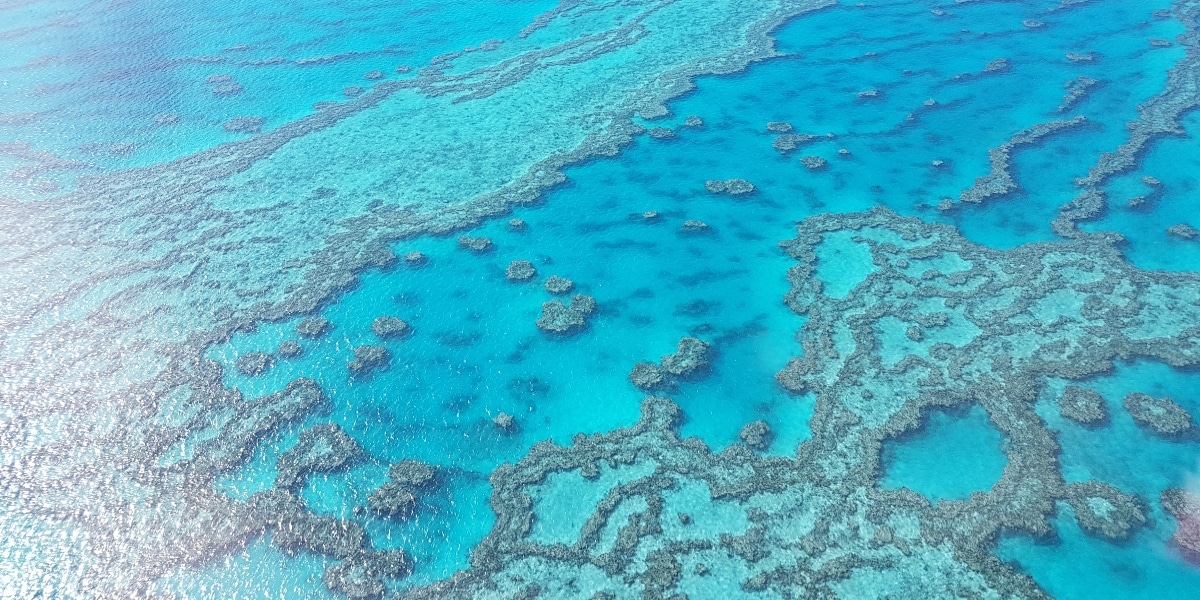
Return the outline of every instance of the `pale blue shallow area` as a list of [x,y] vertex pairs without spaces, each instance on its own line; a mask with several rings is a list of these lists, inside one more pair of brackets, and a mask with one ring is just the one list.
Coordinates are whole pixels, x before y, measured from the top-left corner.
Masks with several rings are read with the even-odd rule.
[[[301,494],[315,512],[348,518],[386,478],[387,464],[411,458],[440,466],[446,485],[423,499],[416,517],[401,524],[364,517],[376,548],[404,548],[415,557],[416,571],[396,588],[435,582],[468,565],[468,555],[493,525],[487,477],[501,463],[517,461],[542,439],[569,446],[573,434],[610,431],[636,422],[643,393],[627,380],[633,364],[667,356],[684,335],[705,339],[716,349],[710,372],[667,392],[687,415],[680,431],[718,451],[738,442],[743,424],[764,419],[776,435],[764,454],[790,456],[810,434],[814,397],[787,394],[773,378],[801,350],[795,335],[806,321],[783,304],[793,260],[777,246],[805,216],[886,206],[906,215],[954,225],[971,240],[1000,250],[1056,238],[1049,224],[1098,155],[1123,143],[1137,105],[1159,92],[1183,49],[1150,47],[1147,38],[1172,38],[1183,29],[1177,22],[1148,18],[1168,1],[1092,3],[1050,14],[1056,1],[945,3],[883,0],[839,5],[789,22],[774,33],[781,55],[729,75],[699,78],[695,89],[670,103],[671,115],[644,124],[674,128],[671,140],[639,136],[616,156],[593,159],[566,169],[567,180],[533,204],[451,236],[399,241],[395,253],[423,252],[429,263],[363,273],[357,285],[321,308],[333,330],[319,341],[298,338],[293,320],[263,324],[207,351],[225,367],[225,384],[252,398],[281,390],[296,377],[312,377],[332,400],[332,413],[283,428],[263,441],[251,463],[219,481],[219,490],[240,500],[273,485],[275,459],[314,423],[338,422],[372,457],[345,473],[314,477]],[[84,166],[70,168],[60,184],[68,189],[75,175],[167,161],[246,136],[221,129],[230,117],[259,115],[269,129],[312,113],[315,101],[345,100],[344,87],[373,85],[362,75],[376,69],[396,80],[400,64],[419,69],[433,57],[517,31],[554,2],[331,2],[312,5],[172,2],[77,11],[69,1],[38,3],[0,30],[0,142],[22,141]],[[1058,598],[1185,597],[1200,586],[1200,571],[1166,548],[1175,524],[1156,502],[1163,488],[1185,484],[1197,468],[1195,443],[1161,441],[1136,426],[1120,404],[1131,390],[1172,397],[1195,415],[1200,414],[1196,375],[1149,363],[1130,363],[1082,385],[1104,393],[1112,422],[1095,431],[1061,419],[1054,405],[1039,404],[1039,413],[1058,433],[1067,481],[1098,479],[1152,500],[1152,525],[1121,546],[1086,536],[1061,506],[1054,541],[1004,536],[997,549]],[[1111,211],[1086,229],[1119,231],[1129,239],[1122,249],[1135,266],[1195,271],[1200,244],[1168,238],[1164,228],[1192,219],[1200,151],[1190,136],[1154,143],[1138,175],[1114,179]],[[908,487],[936,503],[987,490],[1003,473],[1005,440],[979,407],[960,412],[928,411],[921,429],[885,443],[880,488]],[[288,558],[262,539],[220,564],[181,571],[161,581],[161,589],[202,597],[272,594],[323,597],[322,560],[308,555]],[[1017,152],[1013,160],[1021,190],[985,204],[936,209],[988,172],[987,152],[1028,126],[1079,114],[1092,123]],[[536,328],[550,274],[569,278],[600,307],[585,332],[569,337],[548,336]],[[272,353],[283,340],[298,340],[305,351],[252,378],[233,369],[235,358],[251,350]],[[13,145],[0,153],[0,197],[37,198],[47,192],[6,174],[25,164]],[[390,368],[352,378],[346,365],[362,344],[382,344],[392,353]],[[1140,194],[1140,173],[1154,173],[1171,193],[1148,213],[1122,209],[1125,199]],[[798,133],[832,134],[785,155],[774,149],[768,121],[788,121]],[[1107,81],[1069,111],[1056,113],[1066,82],[1084,74]],[[380,341],[369,328],[383,314],[403,318],[414,330],[402,339]],[[705,179],[746,178],[758,188],[746,197],[710,194]],[[520,258],[534,262],[539,276],[524,284],[505,281],[505,267]],[[230,74],[245,90],[228,98],[215,98],[204,78]],[[458,234],[490,237],[496,248],[481,256],[458,247]],[[848,292],[860,281],[852,272],[822,272],[828,289]],[[491,421],[502,412],[516,416],[517,433],[502,433]],[[1095,50],[1104,56],[1091,64],[1064,60],[1065,53]],[[808,170],[797,159],[811,154],[829,160],[825,169]],[[997,57],[1012,63],[1005,72],[976,75]],[[695,219],[710,225],[705,232],[684,231],[683,222]],[[1189,134],[1200,129],[1200,116],[1183,122]],[[703,127],[683,127],[688,115],[701,116]],[[1022,26],[1031,17],[1045,21],[1044,29]],[[509,228],[508,218],[524,219],[524,229]]]
[[[53,0],[0,8],[0,141],[21,140],[59,157],[87,165],[67,170],[69,175],[152,164],[185,156],[248,135],[224,130],[224,122],[238,116],[262,117],[264,131],[314,113],[314,102],[347,100],[343,90],[354,85],[368,89],[378,81],[363,78],[370,71],[381,70],[384,80],[411,78],[436,55],[457,51],[518,30],[555,3],[546,0],[462,2],[383,2],[363,0],[293,3],[249,3],[230,0],[84,3],[77,0]],[[217,95],[206,80],[213,75],[230,75],[242,90]],[[24,182],[4,181],[0,194],[39,198],[46,190],[25,190]],[[12,159],[0,150],[0,167]],[[176,117],[166,123],[158,118],[166,114]]]
[[882,488],[893,488],[905,487],[926,496],[931,502],[966,499],[973,491],[987,491],[1001,477],[1006,461],[1003,451],[1003,436],[989,422],[986,412],[978,406],[973,406],[968,410],[959,410],[957,414],[934,410],[920,431],[908,433],[886,444],[882,459],[885,475],[880,482]]

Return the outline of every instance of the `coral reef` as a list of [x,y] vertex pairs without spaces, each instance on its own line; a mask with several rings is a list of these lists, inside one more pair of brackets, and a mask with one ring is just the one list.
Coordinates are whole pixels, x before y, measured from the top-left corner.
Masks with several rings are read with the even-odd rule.
[[[298,379],[289,383],[282,391],[236,405],[236,411],[229,415],[218,427],[217,435],[199,444],[194,457],[185,467],[198,472],[223,473],[231,471],[246,462],[261,439],[281,426],[296,422],[307,416],[328,409],[328,400],[314,381],[307,379]],[[178,439],[186,439],[195,431],[203,430],[209,423],[195,423],[181,431]]]
[[302,319],[296,326],[296,331],[298,335],[307,338],[318,338],[322,337],[331,329],[332,325],[326,318],[319,317],[310,317]]
[[510,281],[519,282],[528,281],[534,278],[537,273],[536,269],[531,261],[525,260],[513,260],[506,269],[506,278]]
[[572,299],[569,307],[559,300],[554,300],[543,303],[542,308],[542,314],[536,323],[537,327],[546,333],[563,334],[572,334],[586,329],[589,317],[594,313],[596,306],[595,300],[589,296],[577,293]]
[[515,432],[518,426],[514,416],[505,412],[499,412],[492,420],[492,422],[497,428],[506,433],[510,433]]
[[1060,414],[1081,424],[1088,425],[1097,425],[1106,422],[1108,417],[1104,399],[1099,393],[1092,390],[1075,386],[1067,386],[1062,396],[1059,400]]
[[[279,487],[254,494],[246,503],[236,503],[214,490],[201,488],[187,492],[188,503],[161,506],[160,519],[149,523],[160,535],[157,553],[175,555],[183,564],[208,565],[213,559],[245,547],[248,540],[273,530],[272,543],[288,556],[308,551],[341,561],[345,565],[371,565],[343,581],[326,579],[326,585],[333,591],[345,594],[360,593],[359,598],[376,598],[387,589],[381,579],[405,577],[412,568],[403,550],[374,551],[360,523],[314,514],[291,489],[300,486],[309,473],[343,469],[362,455],[357,443],[335,425],[319,425],[304,432],[296,446],[279,458]],[[215,437],[199,444],[193,459],[175,467],[195,477],[232,471],[249,460],[260,440],[285,425],[298,422],[328,408],[328,401],[313,380],[299,379],[289,383],[285,390],[250,401],[237,400],[238,413],[230,416]],[[374,596],[361,591],[369,587],[375,591]],[[329,567],[336,572],[338,562]],[[156,577],[142,583],[153,583]]]
[[962,192],[959,198],[959,202],[980,203],[989,199],[1006,195],[1019,188],[1012,174],[1011,156],[1013,151],[1024,146],[1037,144],[1047,136],[1080,126],[1088,122],[1084,116],[1077,116],[1069,120],[1056,121],[1035,125],[1019,132],[1003,144],[989,151],[989,160],[991,164],[991,171],[986,175],[977,179],[972,187]]
[[1071,507],[1082,530],[1089,534],[1114,542],[1120,542],[1127,539],[1148,521],[1143,503],[1139,498],[1125,494],[1111,485],[1090,480],[1089,482],[1068,484],[1066,500]]
[[724,193],[735,196],[748,194],[755,191],[755,186],[747,180],[737,178],[725,180],[707,180],[705,183],[706,190],[714,194]]
[[679,342],[675,353],[662,357],[658,364],[647,362],[638,362],[629,374],[629,379],[637,388],[648,392],[675,385],[678,379],[685,379],[701,374],[708,368],[710,359],[710,345],[705,341],[685,336]]
[[[264,534],[266,520],[252,514],[250,503],[234,500],[212,489],[213,478],[242,464],[244,442],[273,431],[303,407],[326,408],[315,385],[300,384],[265,404],[222,386],[222,367],[204,355],[211,346],[266,323],[281,323],[320,311],[354,285],[361,273],[393,263],[389,245],[424,235],[446,235],[536,200],[544,190],[563,181],[563,167],[617,151],[641,131],[632,114],[663,116],[665,101],[688,91],[697,75],[731,73],[777,52],[770,32],[794,15],[832,4],[827,0],[805,1],[776,6],[729,4],[730,13],[704,10],[683,25],[705,37],[703,48],[680,46],[675,22],[653,22],[671,4],[657,0],[640,6],[618,3],[572,10],[599,13],[546,18],[568,36],[559,44],[527,49],[457,72],[438,59],[416,76],[380,82],[356,100],[324,103],[312,114],[173,161],[91,174],[48,202],[4,204],[10,216],[25,223],[7,242],[24,257],[2,265],[9,275],[64,265],[104,265],[105,279],[64,272],[61,278],[30,288],[0,316],[4,332],[36,341],[25,351],[8,344],[0,366],[6,382],[5,403],[16,412],[3,424],[5,439],[19,439],[43,425],[71,422],[103,405],[114,427],[55,427],[62,436],[0,465],[5,481],[23,490],[12,509],[24,518],[92,540],[76,547],[82,588],[96,598],[151,597],[161,577],[176,570],[217,564]],[[528,156],[513,160],[496,144],[481,146],[505,173],[505,181],[464,182],[454,207],[437,215],[410,210],[408,194],[430,180],[416,181],[402,172],[428,159],[406,157],[441,148],[371,147],[379,128],[366,126],[340,144],[327,143],[350,118],[375,119],[367,113],[386,99],[416,90],[424,107],[470,101],[484,110],[507,110],[498,93],[526,98],[539,74],[569,69],[597,58],[644,50],[647,57],[668,57],[631,63],[616,76],[593,80],[597,110],[581,109],[568,128],[551,123],[538,132]],[[328,180],[336,163],[356,172],[336,174],[348,202],[323,202],[319,216],[300,190],[308,179]],[[502,130],[482,121],[464,124],[472,142]],[[387,175],[375,160],[339,162],[357,152],[389,155]],[[211,434],[220,437],[189,459],[180,444],[194,448]],[[37,119],[37,115],[0,115],[5,125]],[[54,474],[68,469],[85,476],[68,485]],[[310,526],[290,516],[281,535]],[[330,530],[354,532],[354,523],[333,519]],[[183,422],[163,421],[157,409],[176,410]],[[302,158],[307,170],[291,168],[283,153]],[[245,192],[255,193],[256,204],[229,202]],[[733,14],[737,31],[722,31],[721,20]],[[273,187],[268,197],[252,192],[258,181]],[[388,199],[363,210],[362,195]],[[233,64],[236,57],[184,58]],[[576,17],[602,26],[573,27]],[[279,418],[265,416],[268,405],[280,409]],[[370,192],[353,185],[384,184]],[[86,359],[68,348],[89,348]],[[613,23],[612,12],[631,16]],[[439,129],[452,119],[426,124]],[[586,110],[594,119],[574,120]]]
[[774,433],[767,422],[759,420],[747,424],[739,431],[739,438],[748,446],[756,450],[764,450],[769,447],[774,438]]
[[645,391],[652,391],[666,384],[667,380],[666,376],[661,368],[656,363],[642,362],[638,362],[628,376],[630,380],[636,387]]
[[379,517],[402,520],[410,518],[417,510],[417,498],[406,486],[394,481],[387,481],[368,495],[368,506],[370,511]]
[[544,286],[547,292],[558,295],[569,293],[573,289],[574,285],[573,280],[556,275],[552,275],[545,280]]
[[988,73],[1003,72],[1009,70],[1011,66],[1007,58],[999,58],[991,61],[986,64],[983,70],[984,73]]
[[1060,208],[1058,216],[1052,224],[1054,231],[1063,237],[1074,238],[1095,235],[1112,238],[1115,234],[1109,233],[1087,234],[1078,229],[1078,222],[1095,219],[1107,209],[1107,194],[1103,188],[1112,177],[1135,168],[1150,142],[1163,136],[1184,134],[1180,121],[1185,115],[1200,106],[1200,86],[1196,86],[1196,77],[1200,70],[1200,24],[1196,21],[1200,13],[1200,6],[1177,1],[1170,9],[1171,15],[1188,29],[1176,39],[1187,49],[1185,56],[1168,71],[1166,84],[1161,92],[1138,106],[1138,118],[1126,124],[1130,138],[1115,150],[1101,154],[1086,176],[1075,180],[1082,192]]
[[1172,437],[1191,431],[1193,427],[1193,423],[1191,415],[1169,397],[1155,398],[1143,393],[1136,392],[1125,395],[1124,406],[1129,413],[1139,424],[1147,427],[1165,437]]
[[704,371],[709,367],[710,345],[706,342],[697,338],[683,337],[677,345],[675,353],[662,357],[660,363],[664,371],[676,377],[689,377]]
[[685,126],[693,128],[698,128],[703,126],[704,122],[702,118],[696,115],[692,115],[685,118],[684,123]]
[[480,254],[491,251],[494,247],[493,241],[486,237],[460,236],[457,241],[460,247]]
[[388,589],[383,579],[395,579],[408,576],[414,567],[412,561],[403,550],[391,550],[377,552],[361,552],[351,555],[343,563],[329,566],[323,577],[323,582],[329,590],[344,595],[350,600],[376,600],[384,597]]
[[1066,83],[1067,94],[1063,98],[1062,102],[1057,109],[1058,112],[1064,112],[1072,108],[1077,104],[1088,94],[1101,84],[1101,80],[1086,76],[1080,76]]
[[371,345],[356,346],[353,351],[354,357],[347,365],[351,373],[357,375],[367,374],[369,372],[381,369],[389,364],[391,360],[391,354],[387,349],[381,346]]
[[373,320],[371,327],[372,332],[378,337],[382,339],[390,339],[402,337],[408,334],[411,330],[410,325],[406,322],[398,317],[392,316],[380,316]]
[[1188,224],[1184,223],[1180,223],[1167,228],[1166,232],[1170,235],[1185,240],[1194,240],[1200,237],[1200,231]]
[[411,267],[418,267],[423,266],[428,263],[428,259],[426,255],[418,251],[410,251],[404,255],[404,260],[407,265]]
[[388,474],[389,478],[399,484],[415,488],[425,488],[435,483],[437,479],[437,470],[434,466],[415,460],[407,459],[390,465]]
[[276,351],[279,356],[285,358],[293,358],[301,356],[303,353],[303,347],[297,342],[293,340],[287,340],[280,343]]
[[[531,580],[544,598],[568,595],[581,573],[587,573],[589,593],[667,597],[717,577],[731,578],[749,595],[837,597],[840,586],[888,581],[905,573],[922,573],[904,580],[903,593],[932,597],[1046,598],[1034,581],[988,551],[999,533],[1047,536],[1059,504],[1068,503],[1086,533],[1114,542],[1126,539],[1148,522],[1144,501],[1099,481],[1067,483],[1060,472],[1055,434],[1034,410],[1048,377],[1078,380],[1111,370],[1114,359],[1136,355],[1180,366],[1200,364],[1200,351],[1191,341],[1200,312],[1200,278],[1191,275],[1140,271],[1129,267],[1113,247],[1096,238],[995,250],[970,243],[950,227],[926,224],[881,208],[866,213],[814,216],[799,224],[796,238],[780,244],[798,263],[789,271],[788,305],[808,318],[799,336],[804,352],[777,375],[785,389],[816,394],[811,439],[800,444],[794,457],[763,457],[738,444],[714,455],[700,440],[677,437],[682,411],[667,399],[647,398],[637,425],[609,433],[576,436],[569,447],[540,442],[518,464],[501,466],[491,477],[497,524],[471,555],[472,568],[450,580],[412,591],[413,599],[529,594]],[[999,481],[964,500],[933,502],[907,489],[883,490],[878,485],[883,442],[922,426],[932,408],[980,406],[1004,437],[1008,462]],[[571,473],[606,487],[583,525],[566,539],[542,542],[532,538],[549,475]],[[831,234],[844,232],[870,252],[872,267],[844,297],[828,297],[816,275],[820,247]],[[768,429],[751,423],[743,436],[757,445]],[[1163,499],[1182,514],[1190,509],[1178,494]],[[649,379],[653,364],[634,369]],[[1083,415],[1089,400],[1075,402]]]
[[268,527],[274,527],[273,543],[285,554],[292,556],[307,552],[345,559],[359,552],[366,540],[365,533],[359,523],[314,515],[305,512],[303,502],[289,492],[278,490],[257,493],[251,498],[250,505]]
[[818,156],[805,156],[800,159],[801,164],[810,170],[819,170],[825,168],[827,165],[827,160]]
[[675,132],[669,128],[660,126],[658,127],[654,127],[648,130],[648,134],[652,137],[658,139],[670,139],[676,137]]
[[226,98],[236,96],[242,94],[244,90],[243,86],[235,80],[232,76],[224,74],[215,74],[206,78],[205,82],[207,83],[213,96],[220,98]]
[[527,228],[527,224],[523,219],[517,218],[513,218],[508,221],[508,226],[510,230],[517,231],[523,231]]
[[257,116],[238,116],[225,121],[223,125],[223,129],[228,132],[235,133],[245,133],[250,134],[259,133],[265,123],[265,119]]
[[412,517],[418,509],[418,500],[415,491],[420,489],[427,488],[436,482],[437,472],[433,466],[413,460],[406,460],[393,464],[389,469],[388,480],[369,494],[367,507],[370,512],[382,518],[404,520]]
[[774,121],[766,123],[766,129],[768,132],[779,133],[789,133],[793,131],[793,126],[787,122]]
[[784,133],[777,136],[772,144],[773,148],[781,153],[786,154],[813,140],[819,139],[819,136],[808,134]]
[[249,376],[257,376],[270,370],[274,365],[274,357],[269,354],[261,352],[247,352],[238,356],[235,362],[236,369],[243,374]]
[[1160,502],[1164,509],[1176,519],[1177,528],[1172,537],[1172,541],[1184,550],[1189,552],[1188,556],[1193,562],[1200,563],[1200,496],[1186,490],[1178,489],[1166,489],[1160,496]]
[[310,474],[321,472],[335,472],[347,467],[365,456],[364,449],[338,425],[333,423],[315,425],[301,434],[296,445],[277,459],[277,476],[275,482],[275,488],[294,490],[303,485]]

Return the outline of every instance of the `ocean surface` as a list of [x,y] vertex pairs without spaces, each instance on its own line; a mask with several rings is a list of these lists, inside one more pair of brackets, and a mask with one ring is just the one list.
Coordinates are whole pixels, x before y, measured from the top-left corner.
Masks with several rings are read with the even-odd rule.
[[264,599],[1195,598],[1200,584],[1200,142],[1200,1],[1184,0],[537,0],[303,2],[0,0],[0,599]]

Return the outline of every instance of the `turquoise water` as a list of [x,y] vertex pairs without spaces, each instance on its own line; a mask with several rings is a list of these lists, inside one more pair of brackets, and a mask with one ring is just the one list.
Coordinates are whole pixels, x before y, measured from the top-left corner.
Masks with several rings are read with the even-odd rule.
[[1065,598],[1093,597],[1097,594],[1113,594],[1128,597],[1184,597],[1200,580],[1200,576],[1167,542],[1174,531],[1174,520],[1153,501],[1160,490],[1170,487],[1193,488],[1198,461],[1194,445],[1160,440],[1140,429],[1120,404],[1125,394],[1134,391],[1170,396],[1194,411],[1198,408],[1195,394],[1196,374],[1177,371],[1160,364],[1140,362],[1120,365],[1111,375],[1099,377],[1087,386],[1103,394],[1111,419],[1103,428],[1103,441],[1085,433],[1079,425],[1065,421],[1046,405],[1041,413],[1058,433],[1064,477],[1071,482],[1096,478],[1150,499],[1153,525],[1119,546],[1085,535],[1073,521],[1069,507],[1056,521],[1058,539],[1053,543],[1028,544],[1025,540],[1007,539],[1000,543],[1001,558],[1018,561],[1054,595]]
[[898,439],[896,444],[885,448],[883,455],[885,474],[881,481],[883,487],[892,488],[906,487],[921,494],[931,501],[966,499],[973,492],[987,491],[1001,476],[1007,461],[1002,451],[1003,437],[987,420],[987,414],[977,406],[964,414],[958,415],[936,412],[929,416],[923,430]]
[[[223,2],[93,4],[65,1],[0,4],[0,408],[0,597],[362,598],[789,597],[797,591],[841,597],[1189,597],[1200,575],[1184,515],[1172,515],[1159,497],[1168,488],[1195,491],[1200,439],[1193,428],[1168,436],[1130,415],[1126,394],[1149,393],[1195,415],[1200,242],[1166,229],[1200,223],[1190,211],[1196,161],[1197,8],[1186,2],[701,1],[243,4]],[[1110,485],[1140,509],[1121,540],[1088,529],[1076,506],[1093,506],[1104,523],[1128,519],[1109,496],[1087,495],[1091,483]],[[1065,417],[1059,403],[1068,385],[1100,393],[1106,418],[1086,425]],[[1134,164],[1089,188],[1081,179],[1146,130]],[[1105,192],[1102,211],[1063,230],[1060,212],[1087,188]],[[709,345],[697,368],[669,373],[684,337]],[[976,203],[963,194],[994,169],[1013,185]],[[1020,132],[1079,115],[1087,121],[1017,145]],[[557,300],[579,323],[565,333],[543,329]],[[343,457],[328,438],[303,444],[330,423],[355,443]],[[643,362],[666,374],[657,385],[636,385],[630,374]],[[750,181],[751,193],[713,193],[708,180]],[[396,336],[372,327],[378,317],[401,318],[410,328]],[[1068,102],[1066,83],[1083,76],[1099,82]],[[506,277],[514,261],[530,261],[533,277]],[[432,476],[414,479],[403,460],[432,466]],[[572,280],[565,295],[546,288],[551,275]],[[320,335],[299,332],[315,316],[328,321]]]

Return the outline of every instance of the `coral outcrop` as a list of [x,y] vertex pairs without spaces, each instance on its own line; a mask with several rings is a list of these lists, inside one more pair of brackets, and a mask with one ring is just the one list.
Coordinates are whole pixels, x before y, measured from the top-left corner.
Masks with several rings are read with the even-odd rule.
[[561,334],[572,334],[577,333],[587,328],[589,319],[595,311],[596,305],[595,301],[592,297],[582,294],[578,294],[573,297],[569,306],[565,305],[561,300],[554,300],[543,303],[541,316],[536,323],[537,327],[546,333]]
[[552,275],[545,281],[544,286],[547,292],[558,295],[569,293],[574,287],[573,280],[556,275]]
[[296,332],[301,336],[307,338],[318,338],[322,337],[332,328],[332,324],[326,319],[322,317],[309,317],[301,320],[296,327]]
[[270,370],[274,365],[275,361],[273,356],[269,354],[261,352],[247,352],[238,356],[235,362],[236,369],[241,373],[248,376],[256,376],[264,373]]
[[735,196],[750,194],[755,191],[755,186],[747,180],[738,178],[724,180],[709,180],[705,182],[705,187],[708,192],[715,194],[719,194],[723,193]]
[[637,387],[645,391],[652,391],[658,389],[667,383],[667,378],[663,370],[656,363],[642,362],[638,362],[634,367],[629,376],[630,381]]
[[365,452],[357,442],[336,423],[318,424],[303,432],[295,446],[279,457],[276,464],[277,472],[275,488],[294,490],[303,485],[309,475],[313,473],[326,473],[339,471],[365,457]]
[[711,346],[706,342],[697,338],[685,337],[680,340],[675,353],[662,357],[660,363],[664,371],[676,377],[690,377],[703,371],[709,367],[709,359]]
[[369,494],[367,507],[370,512],[382,518],[404,520],[411,518],[419,508],[416,492],[429,487],[436,482],[437,472],[433,466],[413,460],[406,460],[393,464],[389,469],[388,480]]
[[805,156],[800,159],[801,164],[810,170],[821,170],[827,166],[827,160],[818,156]]
[[280,357],[287,358],[293,358],[301,356],[303,353],[303,347],[297,342],[293,340],[287,340],[280,343],[276,352]]
[[1188,557],[1193,563],[1200,564],[1200,496],[1190,491],[1175,488],[1165,490],[1160,496],[1160,501],[1164,509],[1175,519],[1177,526],[1172,538],[1173,542],[1186,552]]
[[368,495],[368,506],[371,512],[380,517],[401,520],[409,518],[417,511],[417,497],[406,487],[396,481],[387,481]]
[[759,420],[747,424],[740,430],[739,437],[746,445],[756,450],[764,450],[769,447],[774,438],[774,433],[767,422]]
[[231,76],[226,74],[215,74],[206,78],[205,82],[207,83],[213,96],[220,98],[226,98],[241,95],[244,91],[244,87]]
[[224,122],[222,127],[225,131],[233,133],[243,133],[250,134],[259,133],[265,123],[265,119],[258,116],[236,116]]
[[653,138],[660,139],[670,139],[676,137],[675,132],[669,128],[665,127],[654,127],[648,130],[648,134]]
[[1172,437],[1191,431],[1193,427],[1193,423],[1191,415],[1169,397],[1155,398],[1146,394],[1137,392],[1126,395],[1123,405],[1135,421],[1164,437]]
[[480,254],[491,251],[494,247],[492,240],[486,237],[460,236],[457,241],[460,247],[475,253]]
[[515,282],[522,282],[531,280],[536,276],[537,272],[532,262],[527,260],[513,260],[506,269],[506,276],[507,280]]
[[706,342],[697,338],[683,337],[677,345],[676,352],[662,357],[658,364],[647,362],[640,362],[635,365],[629,376],[630,381],[638,388],[648,392],[675,385],[678,379],[685,379],[695,377],[708,369],[711,357],[711,346]]
[[347,365],[351,373],[355,375],[364,375],[374,371],[382,369],[390,363],[391,359],[391,354],[387,349],[381,346],[371,345],[356,346],[353,351],[354,357]]
[[380,316],[373,320],[371,327],[372,332],[378,337],[385,340],[399,338],[408,335],[411,331],[411,326],[401,318],[393,316]]
[[1191,241],[1200,238],[1200,230],[1186,223],[1182,223],[1171,226],[1166,230],[1169,235],[1185,240]]
[[959,198],[959,202],[980,203],[990,199],[1007,195],[1018,189],[1018,185],[1012,173],[1012,153],[1021,147],[1038,144],[1046,137],[1081,126],[1088,122],[1084,116],[1077,116],[1069,120],[1055,121],[1035,125],[1019,132],[1003,144],[989,151],[990,171],[987,175],[977,178],[972,187],[962,192]]
[[1061,416],[1068,418],[1085,425],[1098,425],[1106,422],[1108,418],[1106,406],[1103,397],[1096,391],[1076,386],[1067,386],[1059,402]]

